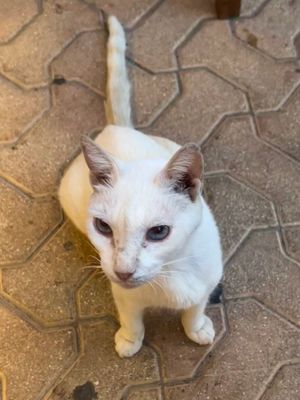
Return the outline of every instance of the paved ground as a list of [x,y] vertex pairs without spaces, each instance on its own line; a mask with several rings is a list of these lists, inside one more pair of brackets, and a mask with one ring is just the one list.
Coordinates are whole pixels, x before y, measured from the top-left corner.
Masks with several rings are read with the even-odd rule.
[[[231,23],[216,20],[212,2],[205,0],[112,0],[108,2],[101,0],[13,0],[0,2],[0,262],[2,278],[0,285],[0,400],[88,400],[97,399],[158,400],[295,400],[300,398],[300,22],[300,2],[295,0],[243,0],[242,18]],[[115,313],[107,283],[97,273],[81,268],[93,261],[88,243],[63,217],[55,193],[62,171],[78,151],[79,137],[83,134],[94,135],[105,126],[103,100],[105,73],[105,33],[99,14],[101,7],[120,18],[128,29],[130,71],[133,82],[136,125],[147,132],[166,136],[180,142],[195,141],[201,144],[206,162],[206,195],[220,226],[224,249],[225,273],[222,303],[211,305],[208,312],[217,327],[216,341],[211,347],[200,347],[185,339],[177,314],[152,312],[147,317],[147,332],[145,346],[135,358],[120,360],[113,350],[113,334],[117,327]]]

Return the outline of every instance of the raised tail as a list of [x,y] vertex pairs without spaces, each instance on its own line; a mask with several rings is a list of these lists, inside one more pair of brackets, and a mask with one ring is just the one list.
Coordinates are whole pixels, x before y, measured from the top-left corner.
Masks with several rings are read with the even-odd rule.
[[110,16],[108,19],[109,36],[107,46],[107,68],[108,72],[106,92],[106,97],[107,97],[105,105],[107,123],[122,126],[132,127],[131,115],[130,92],[130,85],[127,73],[125,53],[126,49],[126,42],[125,33],[122,26],[115,16]]

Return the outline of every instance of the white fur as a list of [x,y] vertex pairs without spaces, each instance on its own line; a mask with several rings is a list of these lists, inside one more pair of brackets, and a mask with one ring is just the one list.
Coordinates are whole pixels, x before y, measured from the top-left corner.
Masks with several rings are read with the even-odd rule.
[[[218,231],[213,216],[200,193],[195,202],[183,194],[174,192],[157,179],[169,160],[181,146],[164,138],[146,136],[130,127],[129,84],[125,68],[125,39],[121,24],[113,17],[109,17],[109,27],[112,34],[108,47],[108,56],[110,101],[115,102],[110,109],[115,113],[121,112],[115,120],[123,123],[126,127],[108,125],[94,140],[99,146],[113,157],[118,167],[119,175],[112,187],[104,186],[93,191],[89,179],[89,171],[82,154],[73,161],[62,179],[59,191],[59,197],[66,214],[80,230],[88,236],[101,255],[101,266],[112,282],[112,291],[119,313],[121,326],[115,337],[116,350],[121,357],[133,356],[140,348],[144,337],[143,312],[147,307],[167,307],[183,310],[182,321],[187,337],[200,344],[207,344],[213,342],[214,332],[212,321],[203,314],[209,295],[222,277],[222,256]],[[145,231],[155,225],[171,225],[171,234],[162,242],[146,242]],[[142,285],[130,289],[120,286],[115,270],[125,272],[134,272],[133,278]],[[109,224],[113,231],[113,240],[98,233],[93,224],[93,217],[99,217]]]

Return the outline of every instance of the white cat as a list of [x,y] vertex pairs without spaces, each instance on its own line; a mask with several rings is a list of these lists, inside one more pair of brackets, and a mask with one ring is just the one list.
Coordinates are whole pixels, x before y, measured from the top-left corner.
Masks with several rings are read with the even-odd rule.
[[76,226],[87,235],[101,255],[101,267],[112,283],[112,290],[119,314],[121,326],[115,336],[116,352],[122,357],[129,357],[140,350],[144,336],[143,311],[148,307],[166,307],[182,310],[182,323],[187,336],[199,344],[211,344],[215,334],[212,322],[204,313],[209,296],[222,277],[222,256],[218,230],[213,217],[201,194],[203,179],[203,163],[201,154],[197,146],[192,144],[181,147],[175,143],[163,138],[144,135],[132,128],[130,106],[130,87],[127,76],[125,57],[125,36],[121,25],[115,17],[109,17],[108,22],[110,36],[108,42],[108,75],[106,112],[110,123],[97,137],[94,142],[86,137],[82,139],[83,153],[73,161],[63,177],[59,191],[60,201],[66,213]]

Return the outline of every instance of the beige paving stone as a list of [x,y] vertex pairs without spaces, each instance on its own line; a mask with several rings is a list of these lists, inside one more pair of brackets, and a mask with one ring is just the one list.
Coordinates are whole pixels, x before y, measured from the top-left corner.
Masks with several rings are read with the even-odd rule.
[[257,119],[260,136],[288,153],[300,161],[300,122],[299,118],[300,110],[300,86],[292,95],[280,110],[268,113],[258,114]]
[[118,316],[114,305],[114,301],[111,292],[110,284],[107,278],[105,277],[103,272],[95,271],[81,287],[78,292],[77,297],[78,295],[79,315],[82,317],[87,317],[104,316],[108,314]]
[[215,15],[214,1],[206,1],[187,0],[183,2],[179,0],[166,0],[159,6],[157,10],[146,19],[144,23],[137,27],[134,31],[130,41],[131,52],[135,60],[144,66],[154,71],[165,70],[176,68],[176,64],[173,52],[174,48],[194,24],[204,18]]
[[273,309],[284,315],[289,319],[299,324],[300,322],[300,312],[299,308],[300,296],[300,289],[299,285],[300,277],[300,269],[298,265],[284,257],[280,250],[278,240],[275,232],[257,232],[252,233],[241,248],[237,252],[233,257],[225,269],[224,292],[225,297],[255,296]]
[[128,400],[161,400],[161,394],[159,389],[155,389],[151,390],[139,390],[132,393],[128,396]]
[[130,76],[130,80],[132,84],[132,92],[134,125],[140,127],[147,126],[151,123],[153,119],[157,117],[178,94],[179,90],[177,80],[175,74],[153,75],[144,71],[136,66],[132,66],[129,68]]
[[99,28],[99,16],[86,5],[81,2],[73,0],[61,0],[57,4],[55,0],[47,0],[43,2],[44,11],[42,15],[38,16],[33,23],[28,26],[26,30],[11,43],[0,48],[0,69],[5,75],[22,83],[28,85],[39,85],[47,83],[49,80],[47,66],[53,57],[59,53],[79,32]]
[[63,51],[51,64],[52,72],[53,77],[63,77],[69,80],[79,80],[89,86],[97,90],[104,95],[105,91],[106,65],[106,44],[107,34],[103,31],[99,31],[97,32],[84,32],[74,40],[72,44]]
[[3,0],[0,4],[1,26],[0,31],[0,44],[7,41],[11,39],[19,32],[21,28],[31,20],[38,13],[37,2],[33,0],[12,0],[8,2],[4,1]]
[[[103,31],[97,32],[86,32],[81,35],[65,50],[52,62],[52,75],[70,80],[79,80],[88,86],[94,88],[105,96],[106,62],[106,42],[107,34]],[[133,112],[135,116],[135,125],[148,125],[151,121],[176,95],[178,91],[178,86],[175,74],[159,75],[153,75],[131,64],[128,65],[132,86],[133,108]]]
[[242,17],[247,16],[251,16],[255,13],[256,13],[260,10],[262,6],[265,2],[265,0],[247,0],[245,1],[241,1],[241,12],[240,14]]
[[37,245],[58,225],[62,218],[60,208],[57,200],[53,198],[47,198],[36,200],[31,199],[0,179],[0,192],[1,196],[0,207],[0,264],[22,261],[26,259],[32,252]]
[[1,117],[0,136],[0,143],[14,140],[33,122],[47,109],[50,107],[49,100],[49,91],[46,89],[39,89],[27,91],[24,91],[7,80],[0,76],[0,113]]
[[270,385],[262,397],[262,400],[279,400],[296,399],[300,397],[300,363],[295,365],[286,365],[281,368]]
[[108,2],[105,0],[85,0],[85,3],[94,5],[99,9],[97,10],[102,10],[106,13],[110,15],[115,15],[122,23],[126,28],[130,28],[134,25],[154,6],[158,3],[158,0],[129,0],[125,1],[121,0],[112,0]]
[[224,257],[228,256],[247,233],[256,226],[271,225],[276,223],[275,217],[270,202],[261,197],[260,195],[242,184],[239,183],[228,176],[216,176],[206,178],[205,183],[205,194],[209,205],[213,212],[220,230]]
[[294,37],[300,28],[300,5],[299,1],[281,0],[268,2],[261,12],[253,18],[242,20],[238,20],[235,25],[237,36],[243,40],[251,46],[262,50],[269,54],[275,58],[284,58],[295,57],[296,53],[293,41]]
[[218,121],[226,114],[242,111],[247,111],[247,105],[245,95],[241,91],[209,72],[202,70],[181,73],[182,87],[182,94],[176,100],[158,119],[148,131],[155,134],[169,138],[183,144],[184,143],[193,141],[197,142],[201,141]]
[[[203,359],[213,346],[199,346],[188,339],[184,333],[179,314],[174,312],[165,310],[159,311],[156,310],[146,316],[146,332],[145,340],[160,350],[162,361],[163,376],[166,378],[188,377],[192,375],[199,362]],[[216,341],[218,341],[224,332],[222,320],[221,311],[219,307],[209,307],[206,314],[212,319],[216,332]],[[176,362],[174,362],[174,356],[176,352]]]
[[249,93],[255,109],[271,109],[276,107],[285,96],[289,93],[299,80],[299,75],[296,71],[296,63],[292,62],[282,63],[278,63],[262,55],[248,47],[236,38],[232,37],[228,24],[223,21],[210,21],[205,23],[202,27],[179,51],[179,58],[181,63],[184,67],[193,66],[206,66],[226,78],[234,82]]
[[81,334],[83,346],[83,353],[77,364],[57,387],[50,399],[57,400],[57,393],[63,394],[60,398],[66,400],[73,399],[72,394],[74,390],[77,386],[82,385],[89,381],[93,383],[95,390],[98,394],[98,398],[105,400],[117,399],[126,386],[136,383],[142,383],[154,381],[158,379],[158,373],[156,357],[150,349],[145,347],[133,358],[120,359],[114,350],[114,333],[116,329],[106,321],[99,321],[101,322],[81,326]]
[[74,349],[74,332],[70,329],[49,332],[37,330],[1,306],[0,311],[0,339],[1,345],[0,360],[1,370],[6,377],[7,381],[7,391],[5,399],[22,400],[35,400],[42,397],[45,392],[56,380],[72,363],[75,359],[76,355]]
[[54,104],[52,109],[42,117],[39,123],[35,125],[17,145],[13,147],[0,149],[0,171],[14,180],[34,193],[43,193],[54,192],[60,175],[59,171],[66,162],[79,147],[79,140],[81,135],[86,134],[97,129],[101,130],[105,123],[103,103],[99,96],[78,84],[73,84],[53,85],[54,97]]
[[295,259],[300,262],[300,226],[296,227],[286,228],[283,231],[284,236],[286,244],[286,248],[287,254]]
[[2,273],[2,279],[3,291],[13,299],[13,301],[26,308],[33,318],[37,319],[49,324],[74,319],[75,306],[74,293],[78,283],[88,272],[82,268],[88,264],[89,256],[92,252],[90,246],[85,238],[80,235],[77,230],[69,224],[65,224],[42,248],[32,260],[21,267],[4,269]]
[[300,194],[300,166],[296,163],[291,161],[255,137],[251,123],[250,117],[242,117],[233,119],[229,118],[220,126],[203,146],[204,158],[206,161],[206,171],[227,170],[242,178],[246,182],[253,185],[275,202],[281,217],[285,222],[296,221],[300,220],[300,212],[299,208]]
[[265,382],[278,364],[293,357],[299,357],[300,345],[300,334],[298,329],[268,311],[252,300],[237,302],[229,302],[227,309],[229,328],[228,334],[223,340],[200,370],[196,380],[186,385],[181,385],[166,389],[166,400],[185,400],[212,399],[216,400],[233,399],[253,399],[257,397]]

